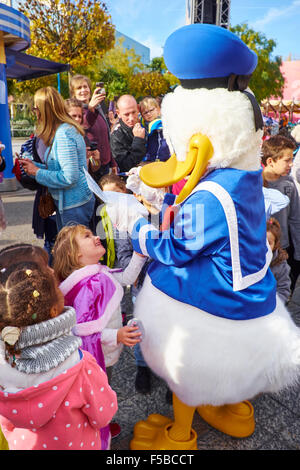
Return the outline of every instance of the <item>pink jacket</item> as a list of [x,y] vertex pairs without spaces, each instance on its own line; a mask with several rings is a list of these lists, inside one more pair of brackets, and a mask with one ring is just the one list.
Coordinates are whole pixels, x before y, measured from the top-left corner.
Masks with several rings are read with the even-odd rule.
[[[66,306],[72,306],[76,312],[77,325],[73,328],[73,334],[82,337],[82,348],[92,354],[103,369],[107,366],[113,365],[118,359],[123,345],[117,343],[117,330],[122,327],[122,321],[120,305],[123,295],[123,289],[120,284],[113,275],[114,271],[100,264],[93,264],[76,270],[67,277],[59,286],[64,296]],[[107,351],[109,355],[110,362],[106,356]]]
[[117,400],[115,392],[109,386],[105,372],[98,366],[96,361],[89,352],[80,351],[81,359],[77,364],[51,380],[15,393],[0,392],[0,425],[9,445],[10,450],[101,450],[100,429],[106,426],[111,420],[117,410]]
[[120,305],[124,292],[122,286],[130,285],[134,283],[146,261],[145,257],[141,257],[137,253],[133,253],[130,262],[124,271],[120,269],[110,269],[106,266],[99,264],[88,265],[72,272],[59,286],[64,296],[66,306],[72,306],[76,312],[77,323],[73,330],[73,334],[82,337],[82,349],[86,350],[92,354],[96,359],[99,365],[103,368],[114,365],[118,361],[123,345],[117,342],[117,335],[118,329],[122,327],[122,321]]

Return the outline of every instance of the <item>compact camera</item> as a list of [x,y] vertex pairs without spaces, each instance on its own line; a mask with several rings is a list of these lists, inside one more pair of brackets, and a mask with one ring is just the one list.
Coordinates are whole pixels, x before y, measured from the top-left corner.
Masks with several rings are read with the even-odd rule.
[[127,325],[129,326],[138,327],[138,329],[137,331],[141,332],[141,338],[140,336],[141,341],[143,340],[145,336],[145,331],[142,322],[136,318],[132,318],[132,319],[128,321]]
[[97,150],[97,142],[90,142],[90,146],[89,144],[88,149],[89,151],[93,151]]
[[96,84],[96,88],[100,88],[98,87],[102,88],[96,93],[99,94],[106,94],[106,92],[104,86],[104,82],[97,82]]

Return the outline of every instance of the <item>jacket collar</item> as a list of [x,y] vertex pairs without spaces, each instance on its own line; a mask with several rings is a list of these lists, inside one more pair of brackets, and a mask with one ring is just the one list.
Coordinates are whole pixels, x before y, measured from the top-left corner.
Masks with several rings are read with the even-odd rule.
[[87,277],[92,276],[100,272],[106,271],[107,273],[108,269],[108,268],[99,263],[97,264],[96,264],[85,266],[72,272],[60,285],[60,289],[65,296],[78,282]]
[[121,128],[128,134],[132,136],[133,136],[133,132],[131,127],[127,126],[121,118],[120,117],[119,121]]

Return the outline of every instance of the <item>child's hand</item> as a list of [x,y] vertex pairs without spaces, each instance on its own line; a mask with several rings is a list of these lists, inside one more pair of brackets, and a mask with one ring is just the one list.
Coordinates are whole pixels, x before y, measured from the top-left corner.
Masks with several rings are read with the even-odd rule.
[[87,149],[87,155],[88,159],[91,163],[91,166],[94,168],[98,167],[101,165],[100,154],[99,150],[92,150]]
[[127,346],[132,347],[141,341],[140,336],[141,338],[141,333],[136,326],[128,326],[126,325],[118,330],[117,335],[117,343],[121,343]]

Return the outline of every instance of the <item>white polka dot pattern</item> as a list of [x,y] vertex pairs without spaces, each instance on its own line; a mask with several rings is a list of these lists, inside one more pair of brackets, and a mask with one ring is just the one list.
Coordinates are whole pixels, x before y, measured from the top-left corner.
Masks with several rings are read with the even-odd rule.
[[[117,409],[116,395],[109,386],[105,372],[99,368],[96,362],[89,353],[84,352],[81,361],[72,368],[69,373],[61,375],[36,387],[29,388],[15,394],[0,392],[0,426],[12,450],[41,450],[88,449],[101,450],[104,433],[100,429],[106,427],[114,415]],[[22,402],[15,398],[22,392]],[[108,437],[105,442],[110,442]]]

